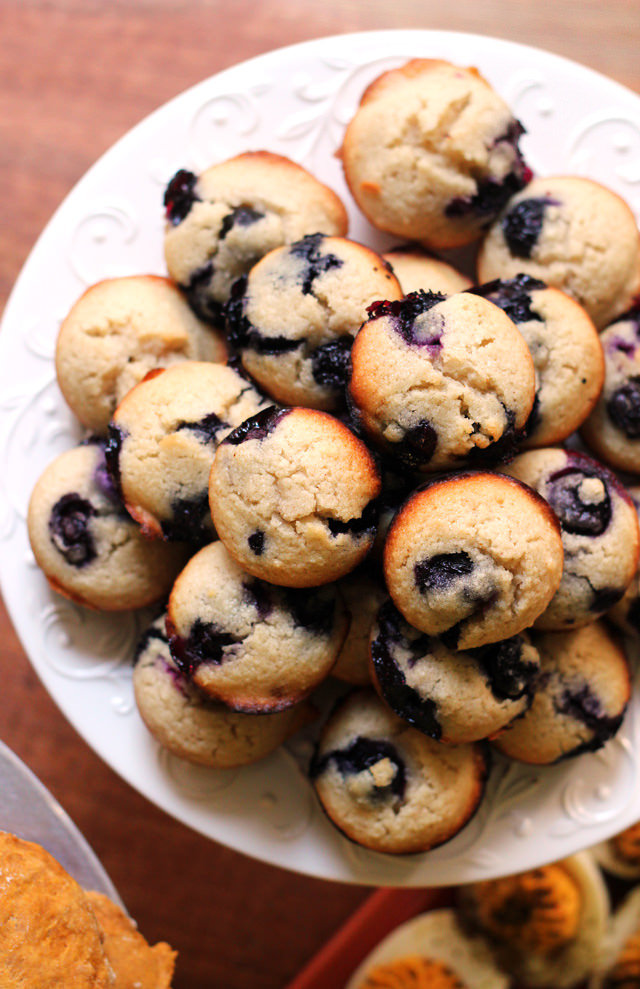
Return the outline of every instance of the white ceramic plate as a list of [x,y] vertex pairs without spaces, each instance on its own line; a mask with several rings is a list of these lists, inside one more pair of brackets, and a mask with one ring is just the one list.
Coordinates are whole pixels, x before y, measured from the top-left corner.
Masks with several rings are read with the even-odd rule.
[[576,64],[538,50],[490,38],[441,32],[401,31],[349,35],[315,41],[271,53],[221,73],[168,103],[125,136],[83,178],[49,223],[24,267],[6,311],[0,345],[0,581],[14,624],[43,683],[76,729],[109,765],[145,796],[185,823],[227,846],[275,864],[323,878],[380,885],[421,885],[463,882],[519,870],[561,857],[603,839],[640,817],[640,711],[637,697],[618,736],[600,752],[539,772],[497,761],[480,812],[452,842],[427,854],[400,859],[368,852],[346,841],[325,819],[292,753],[283,749],[259,764],[236,772],[215,772],[189,766],[157,748],[138,718],[132,698],[130,660],[141,617],[95,615],[51,593],[30,552],[25,527],[26,505],[34,482],[49,460],[76,442],[81,435],[55,384],[53,356],[58,323],[87,285],[107,276],[163,271],[161,199],[165,183],[180,166],[196,171],[244,150],[266,148],[301,162],[343,196],[351,211],[351,237],[375,245],[382,243],[352,205],[334,153],[364,88],[377,74],[412,57],[440,57],[479,68],[509,103],[528,130],[522,148],[536,173],[581,173],[611,186],[640,213],[640,100],[626,89]]

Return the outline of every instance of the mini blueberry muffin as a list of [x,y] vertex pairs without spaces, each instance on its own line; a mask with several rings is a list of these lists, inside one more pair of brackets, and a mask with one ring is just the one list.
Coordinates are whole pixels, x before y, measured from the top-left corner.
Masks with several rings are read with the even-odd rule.
[[468,885],[460,888],[459,903],[464,919],[474,930],[488,938],[500,967],[510,974],[516,984],[537,989],[568,989],[583,982],[593,969],[599,957],[609,915],[609,901],[603,877],[586,852],[555,863],[515,875]]
[[253,763],[270,753],[312,718],[310,706],[305,704],[294,706],[279,712],[259,716],[234,712],[224,705],[210,700],[181,669],[171,655],[163,614],[150,625],[143,635],[137,647],[133,677],[134,692],[138,710],[146,726],[161,745],[180,757],[196,764],[225,769]]
[[398,302],[374,304],[352,348],[348,396],[361,427],[383,451],[408,468],[429,471],[461,465],[495,463],[514,451],[516,439],[532,411],[535,393],[535,377],[532,359],[525,342],[510,319],[499,307],[467,292],[445,298],[442,294],[417,292]]
[[245,422],[225,439],[218,449],[210,475],[210,507],[216,528],[228,551],[247,571],[269,582],[292,587],[306,587],[327,583],[347,574],[362,561],[374,542],[376,527],[376,499],[380,490],[380,478],[375,462],[364,444],[343,423],[323,412],[300,408],[280,410],[272,407]]
[[176,953],[165,941],[151,946],[140,933],[135,922],[118,906],[103,894],[93,891],[87,891],[86,896],[100,927],[104,940],[104,952],[115,974],[115,989],[171,989]]
[[464,650],[507,639],[529,627],[548,605],[561,581],[563,554],[558,522],[547,504],[532,490],[501,475],[477,472],[448,477],[432,482],[411,496],[396,516],[387,537],[384,554],[384,572],[390,595],[407,622],[430,636],[439,634],[448,648]]
[[581,425],[596,404],[604,379],[604,361],[601,343],[592,321],[583,308],[567,295],[528,275],[521,274],[510,280],[497,280],[471,290],[503,309],[523,336],[532,355],[536,377],[536,391],[533,409],[526,426],[526,438],[521,445],[527,447],[538,447],[560,442],[565,439]]
[[393,930],[365,959],[348,982],[346,989],[507,989],[510,980],[497,967],[484,937],[464,930],[455,911],[447,908],[432,910],[412,918]]
[[0,831],[0,984],[5,989],[39,988],[66,986],[72,989],[116,989],[115,974],[105,954],[102,931],[85,893],[78,884],[43,847]]
[[450,743],[472,742],[494,736],[508,723],[525,712],[531,703],[540,663],[537,652],[526,636],[518,635],[504,641],[463,652],[452,652],[438,639],[421,633],[407,624],[390,600],[380,608],[371,638],[372,680],[382,699],[402,718],[414,727],[437,740]]
[[265,406],[265,401],[251,383],[230,366],[198,362],[190,362],[161,371],[153,372],[130,392],[119,405],[109,428],[108,463],[114,480],[120,487],[126,508],[148,536],[198,543],[210,540],[214,535],[208,504],[208,479],[217,446],[230,431]]
[[374,851],[402,854],[426,851],[452,838],[471,818],[482,796],[488,767],[484,747],[477,745],[441,746],[396,716],[370,691],[365,689],[350,694],[333,713],[323,730],[311,767],[312,780],[324,810],[335,825],[350,839]]
[[342,405],[348,358],[355,335],[366,318],[368,307],[379,299],[400,300],[403,294],[398,282],[380,256],[368,248],[343,238],[312,234],[293,244],[272,251],[252,268],[246,279],[235,284],[227,310],[227,333],[230,344],[239,352],[244,369],[276,400],[288,405],[300,405],[332,411]]
[[146,540],[139,528],[125,511],[106,469],[103,443],[91,443],[67,451],[55,459],[46,469],[36,484],[29,505],[27,522],[31,547],[37,562],[53,589],[78,603],[99,610],[118,611],[142,607],[166,596],[187,555],[184,547],[178,544],[171,546]]
[[[640,634],[640,570],[637,570],[622,597],[606,614],[623,632],[636,637]],[[640,512],[640,487],[633,487],[626,490],[632,500],[637,512]]]
[[317,232],[344,237],[348,227],[347,214],[339,198],[301,166],[282,156],[265,151],[252,151],[213,165],[198,176],[182,168],[168,183],[164,199],[166,214],[165,257],[169,274],[185,291],[192,307],[201,318],[217,323],[222,322],[222,307],[229,297],[232,284],[272,249]]
[[627,204],[612,191],[587,178],[570,176],[535,179],[511,199],[488,233],[478,255],[478,278],[481,283],[497,278],[510,279],[521,273],[525,273],[567,293],[583,306],[599,330],[629,308],[640,288],[640,237],[633,214]]
[[365,562],[362,566],[338,582],[338,590],[344,602],[350,619],[349,630],[332,671],[332,675],[348,683],[363,686],[372,682],[369,670],[370,658],[370,635],[378,609],[387,596],[381,574]]
[[164,277],[144,275],[104,280],[89,288],[78,300],[62,323],[56,344],[56,371],[59,386],[67,403],[80,421],[96,433],[104,434],[117,405],[128,391],[142,380],[149,371],[187,360],[224,361],[227,355],[224,341],[216,332],[196,318],[178,288]]
[[604,330],[601,336],[605,362],[604,388],[595,409],[582,427],[582,436],[595,453],[614,468],[640,475],[640,306],[635,306]]
[[534,635],[533,641],[540,655],[541,669],[531,706],[524,716],[511,724],[493,743],[500,752],[519,761],[536,765],[544,765],[600,748],[619,730],[630,695],[630,676],[625,654],[602,622],[595,622],[573,631]]
[[409,244],[396,247],[381,256],[390,265],[395,276],[398,280],[405,295],[421,290],[449,295],[464,291],[472,286],[471,280],[459,272],[450,264],[434,256],[418,245]]
[[519,455],[504,471],[530,486],[546,500],[557,516],[561,526],[564,551],[564,569],[557,593],[544,613],[536,622],[536,628],[553,631],[575,627],[590,622],[607,611],[622,598],[637,569],[640,541],[637,512],[631,498],[612,473],[592,458],[573,451],[552,448],[532,451]]
[[636,823],[609,839],[593,847],[591,851],[599,865],[607,872],[620,878],[630,881],[640,879],[640,823]]
[[512,194],[523,187],[531,174],[524,164],[517,143],[524,130],[503,101],[476,69],[458,67],[438,59],[415,59],[398,68],[382,74],[366,89],[354,118],[347,127],[341,151],[346,180],[358,205],[374,226],[406,239],[415,240],[435,250],[470,243],[488,226]]
[[199,551],[189,562],[176,581],[169,599],[167,625],[171,653],[179,672],[208,696],[234,710],[251,714],[282,711],[304,699],[330,672],[346,634],[348,621],[334,587],[306,590],[279,588],[256,579],[238,566],[219,541]]

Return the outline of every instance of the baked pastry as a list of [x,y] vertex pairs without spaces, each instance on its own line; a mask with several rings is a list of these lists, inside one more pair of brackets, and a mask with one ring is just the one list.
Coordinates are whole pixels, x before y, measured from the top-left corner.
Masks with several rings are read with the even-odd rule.
[[[636,571],[623,596],[607,613],[607,617],[623,631],[630,635],[636,636],[640,634],[640,569]],[[631,487],[626,490],[632,500],[637,512],[640,511],[640,487]]]
[[208,479],[217,446],[230,431],[266,405],[264,398],[241,374],[228,365],[197,362],[188,362],[150,375],[126,396],[117,409],[109,429],[108,462],[113,478],[119,485],[127,510],[149,536],[200,543],[211,540],[214,535],[208,504]]
[[627,310],[640,289],[640,237],[634,216],[629,207],[619,196],[593,180],[574,176],[536,178],[511,199],[486,236],[478,256],[478,277],[480,284],[497,278],[510,279],[523,272],[566,292],[585,308],[599,330],[605,327],[616,317]]
[[213,165],[198,176],[183,168],[168,183],[164,198],[166,212],[165,257],[169,274],[185,291],[194,311],[204,319],[217,323],[222,322],[222,308],[229,296],[232,284],[272,249],[317,232],[339,236],[346,236],[348,219],[343,205],[335,193],[290,159],[267,151],[251,151]]
[[512,194],[521,188],[531,175],[523,162],[517,143],[524,130],[501,98],[476,69],[459,67],[437,59],[414,59],[399,68],[383,73],[367,87],[356,114],[347,127],[340,153],[347,183],[361,210],[376,227],[435,249],[467,244],[477,238]]
[[375,501],[381,486],[375,461],[363,443],[343,423],[321,411],[299,408],[280,410],[273,407],[246,421],[226,438],[218,449],[210,475],[210,505],[215,526],[230,554],[249,572],[265,580],[292,587],[308,587],[331,582],[356,568],[373,544],[376,525]]
[[540,666],[539,655],[526,636],[518,635],[501,642],[462,652],[451,651],[437,638],[421,633],[406,623],[390,600],[380,607],[371,637],[372,678],[375,689],[397,715],[419,730],[439,741],[459,744],[493,737],[510,722],[524,713],[530,706]]
[[636,305],[604,330],[601,336],[606,368],[602,394],[594,410],[582,427],[582,436],[595,453],[613,468],[640,475],[640,306]]
[[226,311],[228,341],[238,351],[245,370],[277,401],[287,405],[301,405],[330,411],[343,406],[347,364],[354,337],[367,317],[367,308],[379,299],[400,300],[403,294],[398,282],[380,256],[368,248],[343,238],[312,234],[293,244],[275,249],[253,267],[246,278],[236,283]]
[[448,908],[432,910],[411,919],[395,929],[365,958],[347,984],[346,989],[453,989],[507,989],[510,980],[496,965],[486,940],[482,936],[464,931],[454,910]]
[[523,336],[532,356],[536,375],[536,390],[533,408],[526,425],[523,447],[539,447],[561,442],[581,425],[594,407],[600,393],[604,379],[604,362],[602,346],[592,321],[583,308],[567,295],[528,275],[521,274],[509,280],[496,280],[470,290],[503,309]]
[[600,748],[619,730],[630,696],[630,673],[624,652],[602,622],[595,622],[573,631],[533,635],[533,642],[540,655],[541,671],[530,709],[494,740],[493,745],[505,755],[529,764],[544,765]]
[[171,655],[165,625],[166,617],[163,613],[145,631],[137,647],[133,677],[134,693],[138,710],[146,726],[162,746],[181,758],[196,764],[225,769],[253,763],[270,753],[312,718],[310,705],[298,705],[276,713],[259,716],[235,712],[207,697],[179,667]]
[[590,974],[599,958],[609,915],[608,894],[601,874],[587,853],[580,853],[564,860],[516,875],[472,884],[460,889],[459,903],[466,922],[488,938],[500,966],[510,974],[517,985],[533,989],[568,989],[581,983]]
[[561,581],[563,554],[558,522],[547,504],[532,490],[501,475],[478,472],[450,476],[432,482],[411,496],[397,514],[388,533],[384,553],[384,571],[389,592],[397,608],[411,625],[429,635],[440,635],[449,648],[464,650],[509,638],[530,626],[546,608]]
[[103,443],[93,442],[67,451],[56,458],[46,469],[37,482],[30,499],[27,522],[31,547],[37,562],[53,589],[79,603],[96,609],[117,611],[142,607],[166,596],[187,555],[184,546],[177,544],[171,546],[146,540],[139,528],[125,511],[106,469]]
[[138,931],[134,922],[115,904],[102,894],[84,890],[42,846],[0,831],[0,984],[3,989],[117,989],[170,989],[176,953],[168,944],[162,942],[151,947]]
[[336,826],[354,841],[373,850],[395,854],[425,851],[450,839],[466,824],[476,809],[482,796],[488,767],[484,748],[478,745],[443,746],[412,728],[388,709],[370,689],[352,692],[333,713],[323,729],[311,767],[311,777],[323,808]]
[[417,244],[408,244],[395,247],[382,255],[400,284],[404,295],[422,290],[449,295],[464,291],[472,286],[471,280],[448,263],[435,256]]
[[116,989],[115,974],[105,954],[101,929],[87,897],[79,885],[43,847],[0,831],[0,984],[3,989],[60,989]]
[[381,574],[366,561],[363,565],[339,581],[337,587],[345,605],[349,619],[349,630],[332,671],[332,676],[351,684],[363,686],[371,682],[369,667],[370,663],[370,635],[378,609],[387,596]]
[[440,294],[417,292],[398,302],[375,303],[353,346],[348,392],[357,420],[367,435],[385,452],[410,469],[433,471],[469,463],[479,465],[498,462],[514,451],[516,439],[531,413],[536,388],[533,363],[525,342],[510,319],[497,306],[465,291],[447,298]]
[[303,590],[274,587],[251,576],[234,561],[220,541],[205,547],[192,558],[176,581],[169,599],[167,623],[171,653],[180,672],[208,696],[237,711],[249,713],[266,713],[284,710],[304,699],[330,672],[347,631],[346,615],[333,587]]
[[220,335],[196,318],[180,291],[169,279],[150,275],[106,279],[89,288],[76,302],[62,323],[57,340],[55,361],[58,383],[66,401],[79,420],[96,433],[104,434],[117,405],[128,391],[142,380],[149,371],[187,360],[225,361],[226,347]]
[[623,596],[637,569],[639,548],[638,517],[632,500],[612,472],[591,458],[571,450],[547,448],[520,454],[504,471],[537,491],[550,505],[560,521],[564,551],[564,568],[559,589],[545,612],[536,622],[536,629],[557,630],[576,627],[590,622],[610,609]]
[[115,974],[114,989],[170,989],[175,965],[176,952],[164,941],[151,947],[144,937],[140,934],[134,921],[125,914],[123,910],[103,894],[89,890],[86,895],[104,938],[103,946],[106,957]]

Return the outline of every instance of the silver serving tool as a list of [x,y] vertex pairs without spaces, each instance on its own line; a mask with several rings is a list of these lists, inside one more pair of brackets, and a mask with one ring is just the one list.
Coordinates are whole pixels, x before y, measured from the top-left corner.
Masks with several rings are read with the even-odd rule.
[[0,740],[0,830],[6,831],[43,846],[84,889],[102,892],[124,909],[123,905],[112,883],[100,862],[83,836],[57,801],[25,764]]

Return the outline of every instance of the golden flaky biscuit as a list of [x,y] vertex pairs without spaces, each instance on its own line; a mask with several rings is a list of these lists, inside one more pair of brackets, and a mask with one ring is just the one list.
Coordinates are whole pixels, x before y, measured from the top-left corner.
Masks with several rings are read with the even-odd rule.
[[6,833],[0,833],[0,986],[5,989],[106,989],[117,986],[113,971],[105,953],[102,932],[84,891],[42,847]]
[[104,936],[104,952],[115,973],[114,989],[170,989],[176,953],[167,943],[161,942],[152,947],[139,932],[134,922],[115,904],[104,895],[93,891],[87,893],[88,900]]

